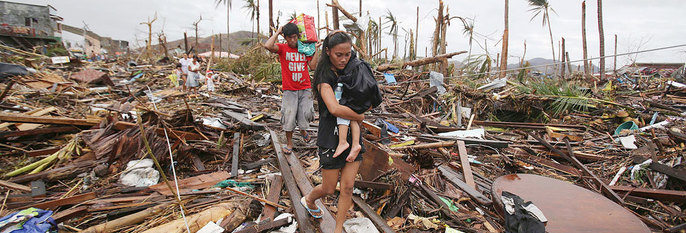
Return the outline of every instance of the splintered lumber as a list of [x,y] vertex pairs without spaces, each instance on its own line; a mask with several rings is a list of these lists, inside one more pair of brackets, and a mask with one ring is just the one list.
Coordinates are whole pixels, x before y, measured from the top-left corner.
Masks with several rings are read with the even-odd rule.
[[456,140],[453,138],[451,138],[450,141],[444,141],[432,143],[426,143],[414,145],[399,147],[393,148],[394,150],[419,149],[430,149],[442,147],[451,147],[458,143],[456,141],[462,141],[466,144],[484,144],[489,145],[495,148],[507,148],[509,143],[505,142],[486,140],[477,139],[463,138],[459,138]]
[[282,152],[282,145],[278,141],[278,136],[273,130],[269,130],[273,144],[279,163],[279,168],[286,185],[287,190],[290,197],[294,214],[298,223],[298,228],[300,232],[304,232],[311,233],[315,232],[315,228],[310,221],[309,214],[305,208],[300,204],[300,200],[302,196],[297,186],[296,181],[289,166],[287,161]]
[[236,132],[235,134],[234,132],[233,142],[234,140],[233,148],[233,152],[232,162],[231,167],[232,165],[231,172],[231,177],[236,177],[238,174],[238,160],[239,154],[241,133],[240,132]]
[[[273,202],[278,202],[281,195],[281,191],[283,187],[283,178],[279,175],[275,175],[268,178],[271,182],[269,187],[269,191],[266,199]],[[269,205],[264,205],[262,213],[262,217],[259,219],[269,220],[273,220],[275,214],[277,209]]]
[[7,181],[1,180],[0,181],[0,187],[3,187],[9,189],[21,191],[26,192],[31,192],[31,188],[27,186]]
[[378,229],[385,233],[391,233],[395,232],[387,223],[384,219],[380,216],[361,198],[357,196],[353,195],[352,198],[353,201],[362,211],[374,224],[377,228]]
[[39,203],[32,206],[33,207],[41,209],[53,209],[57,207],[68,205],[71,205],[81,203],[89,200],[94,199],[98,196],[93,192],[89,192],[91,193],[88,193],[77,195],[71,197],[50,201]]
[[131,225],[140,223],[146,220],[146,218],[157,214],[164,210],[170,203],[164,203],[159,205],[158,205],[136,213],[129,215],[110,221],[108,221],[98,225],[90,227],[82,231],[82,233],[100,233],[113,232],[120,228],[125,227]]
[[377,71],[381,72],[393,69],[401,69],[410,66],[414,67],[421,66],[433,63],[440,62],[444,59],[447,59],[460,54],[467,53],[467,51],[458,51],[460,52],[455,52],[446,54],[442,54],[434,57],[429,57],[415,60],[402,63],[401,65],[386,64],[380,65],[377,67]]
[[[666,165],[661,164],[657,161],[653,161],[649,166],[650,169],[654,170],[667,175],[674,178],[684,181],[686,181],[686,172],[681,171],[677,169],[675,169]],[[637,155],[633,157],[634,164],[635,163],[639,164],[647,160],[647,158],[640,156]]]
[[[186,217],[190,231],[195,233],[211,221],[216,222],[232,214],[232,222],[243,222],[245,219],[245,213],[247,210],[248,203],[245,201],[234,201],[232,202],[223,203],[215,205],[208,209],[196,214],[191,215]],[[186,232],[186,226],[183,218],[178,219],[145,231],[143,233],[155,233],[159,232],[170,233],[181,233]]]
[[557,149],[550,144],[546,141],[535,134],[526,133],[531,136],[545,146],[550,150],[555,153],[563,157],[578,168],[585,172],[586,174],[591,176],[594,181],[600,186],[602,191],[606,196],[620,205],[625,206],[626,204],[622,198],[620,197],[601,180],[591,171],[584,165],[574,156],[574,152],[568,140],[565,139],[569,153],[565,153]]
[[[298,181],[297,184],[303,194],[310,193],[314,187],[306,174],[300,161],[293,151],[292,153],[285,155],[285,157],[289,163],[294,178]],[[322,232],[326,232],[331,230],[335,228],[335,220],[326,206],[320,200],[316,200],[315,203],[318,208],[322,210],[322,221],[320,224],[320,228]],[[296,206],[300,202],[299,200],[296,202],[294,202]]]
[[582,130],[586,130],[586,126],[582,125],[553,124],[532,123],[524,122],[504,122],[484,121],[474,120],[472,124],[478,125],[495,127],[510,128],[536,129],[546,129],[546,127],[567,128],[577,129]]
[[46,181],[52,181],[72,177],[76,177],[78,174],[89,171],[99,163],[99,161],[83,161],[81,162],[77,162],[61,167],[48,170],[33,174],[28,174],[22,175],[15,177],[9,179],[10,182],[21,183],[25,183],[36,180],[40,179],[44,179]]
[[457,141],[458,149],[458,153],[460,157],[461,165],[463,172],[462,172],[464,177],[465,183],[475,189],[476,189],[476,184],[475,184],[471,168],[467,154],[465,143],[462,141]]
[[628,192],[630,195],[660,200],[665,201],[670,201],[682,203],[686,203],[686,191],[668,190],[662,189],[642,188],[638,188],[627,186],[610,186],[610,188],[616,192],[620,192],[624,193]]
[[459,179],[457,174],[449,167],[444,164],[438,167],[438,169],[447,180],[465,192],[471,197],[479,203],[483,205],[489,205],[493,202],[485,196],[480,192],[474,188],[470,186],[463,181]]

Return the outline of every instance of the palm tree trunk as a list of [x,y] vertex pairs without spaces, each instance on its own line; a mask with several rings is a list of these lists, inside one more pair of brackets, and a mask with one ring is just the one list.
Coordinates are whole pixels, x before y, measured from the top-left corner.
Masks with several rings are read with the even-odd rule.
[[257,2],[255,9],[256,7],[256,15],[257,23],[256,21],[257,35],[257,41],[259,44],[260,40],[259,41],[260,33],[260,1],[258,0],[256,0]]
[[546,15],[548,15],[548,17],[546,17],[547,21],[547,23],[549,30],[550,39],[552,55],[553,59],[553,63],[555,63],[555,54],[554,49],[555,51],[554,45],[552,33],[551,27],[549,19],[548,11],[546,7]]
[[598,0],[597,13],[598,11],[598,27],[599,31],[600,55],[600,64],[599,62],[600,70],[600,78],[602,81],[605,77],[605,60],[604,55],[605,57],[604,44],[604,36],[602,14],[602,0]]
[[[339,28],[339,21],[338,8],[334,7],[332,7],[332,11],[333,27],[334,30],[338,30]],[[332,6],[333,4],[333,0],[332,1]]]
[[231,13],[231,4],[230,6],[228,2],[226,4],[226,52],[228,52],[230,56],[231,54],[231,32],[229,29],[229,22],[230,24],[229,17],[229,13]]
[[[268,2],[269,12],[269,27],[268,29],[270,38],[273,34],[273,32],[272,28],[274,28],[273,15],[273,0],[269,0]],[[319,12],[317,13],[319,14]],[[319,15],[318,16],[319,19]]]
[[502,54],[500,68],[500,76],[501,78],[506,76],[507,63],[508,59],[508,33],[509,35],[508,28],[508,17],[509,1],[505,0],[504,24],[504,28],[502,45],[502,49],[501,54]]
[[414,48],[414,57],[411,58],[411,60],[416,60],[418,51],[418,31],[419,13],[419,6],[417,6],[416,21],[415,33]]
[[583,53],[584,67],[584,71],[586,78],[590,77],[590,69],[587,54],[587,50],[586,29],[586,5],[584,0],[582,3],[582,47]]

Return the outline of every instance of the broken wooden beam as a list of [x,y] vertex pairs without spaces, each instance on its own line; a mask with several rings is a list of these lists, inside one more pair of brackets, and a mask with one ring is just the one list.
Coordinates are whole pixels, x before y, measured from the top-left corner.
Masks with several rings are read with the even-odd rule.
[[83,161],[66,165],[63,167],[55,168],[37,173],[33,174],[28,174],[22,175],[15,177],[9,179],[10,182],[21,183],[25,183],[36,180],[40,179],[44,179],[46,181],[52,181],[65,178],[74,177],[81,173],[86,172],[91,170],[91,168],[103,162],[104,161]]
[[[279,175],[275,175],[268,178],[271,182],[269,187],[269,191],[266,197],[267,200],[274,202],[278,202],[281,195],[281,191],[283,187],[283,178]],[[264,205],[262,213],[262,217],[259,219],[268,220],[273,220],[275,214],[278,209],[268,205]]]
[[98,196],[93,192],[77,195],[71,197],[60,199],[44,202],[33,205],[31,206],[33,207],[41,209],[53,209],[57,207],[68,205],[71,205],[81,203],[90,200],[94,199]]
[[234,177],[238,176],[238,162],[239,158],[240,146],[241,142],[240,141],[241,137],[241,133],[239,132],[235,132],[234,134],[233,141],[232,162],[231,167],[232,165],[231,172],[231,176],[229,177]]
[[384,64],[380,65],[377,67],[377,71],[381,72],[393,69],[401,69],[406,67],[409,66],[415,67],[425,65],[442,61],[444,59],[450,58],[457,55],[465,53],[467,53],[467,51],[458,51],[460,52],[455,52],[446,54],[442,54],[434,57],[429,57],[415,60],[411,61],[405,62],[399,65],[389,64]]
[[247,118],[248,117],[244,114],[235,112],[229,110],[225,110],[221,112],[226,116],[230,117],[236,121],[240,124],[242,128],[254,130],[264,129],[265,126],[262,124],[254,122]]
[[569,128],[582,130],[586,130],[586,126],[582,125],[555,124],[530,123],[528,122],[508,122],[486,121],[482,121],[474,120],[472,124],[478,125],[495,127],[508,128],[512,128],[535,129],[541,129],[545,130],[547,126],[548,127],[563,128]]
[[669,201],[682,203],[686,203],[686,191],[671,190],[661,189],[643,188],[639,188],[627,186],[610,186],[610,188],[616,192],[627,193],[627,192],[631,195],[635,196],[648,198],[665,201]]
[[26,192],[31,192],[32,189],[29,187],[24,185],[18,184],[12,182],[1,180],[0,181],[0,187],[3,187],[8,189]]
[[[290,168],[294,177],[298,181],[297,184],[303,194],[310,193],[314,187],[311,182],[304,169],[303,166],[298,158],[295,154],[295,152],[291,152],[290,154],[284,155],[290,165]],[[321,200],[316,200],[315,203],[322,212],[322,220],[320,224],[320,228],[322,232],[325,232],[335,228],[335,219],[331,213]],[[297,199],[296,205],[301,202]]]
[[31,123],[46,124],[69,125],[92,126],[97,124],[102,120],[98,119],[77,119],[62,117],[56,117],[34,116],[20,115],[14,114],[0,113],[0,121],[9,122]]
[[465,192],[477,202],[483,205],[488,205],[492,204],[492,201],[480,192],[474,188],[470,186],[463,181],[459,179],[457,174],[449,167],[444,164],[438,167],[438,169],[447,180]]
[[361,198],[357,196],[353,195],[352,198],[353,201],[372,222],[381,232],[386,233],[391,233],[395,232],[387,223],[385,219],[384,219],[380,216]]
[[92,233],[113,232],[123,227],[143,222],[147,217],[152,216],[161,212],[171,203],[164,203],[159,205],[149,208],[145,210],[110,221],[105,222],[88,228],[82,231],[82,233]]
[[257,233],[276,229],[291,223],[293,219],[289,218],[283,218],[275,221],[273,221],[270,219],[262,221],[260,223],[247,227],[233,233]]
[[[662,164],[657,161],[652,161],[649,166],[649,168],[653,170],[667,175],[674,178],[684,181],[686,181],[686,172],[680,171],[682,170],[675,169],[669,166]],[[634,163],[640,164],[641,163],[647,160],[647,158],[637,155],[636,154],[633,158]]]
[[459,158],[460,156],[461,165],[463,172],[464,180],[466,184],[470,186],[476,190],[476,186],[472,173],[471,167],[464,142],[462,141],[457,141],[458,150]]
[[310,216],[305,207],[300,204],[300,200],[302,196],[298,187],[297,186],[296,181],[289,166],[287,161],[282,152],[282,145],[278,142],[278,138],[277,134],[273,130],[269,130],[274,148],[279,162],[279,168],[281,172],[286,185],[287,190],[290,197],[294,214],[298,223],[298,228],[300,232],[304,232],[311,233],[315,232],[315,228],[310,221]]
[[56,212],[52,217],[57,223],[60,223],[75,217],[83,215],[87,213],[88,213],[88,208],[90,207],[84,206],[81,206],[73,208]]

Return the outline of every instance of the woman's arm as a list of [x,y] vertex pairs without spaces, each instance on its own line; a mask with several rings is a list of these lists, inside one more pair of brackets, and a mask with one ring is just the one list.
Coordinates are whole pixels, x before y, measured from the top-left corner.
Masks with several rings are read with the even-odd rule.
[[332,115],[346,119],[356,121],[360,121],[364,120],[364,114],[358,114],[348,107],[339,104],[335,97],[333,90],[328,83],[323,83],[318,85],[319,92],[327,108]]

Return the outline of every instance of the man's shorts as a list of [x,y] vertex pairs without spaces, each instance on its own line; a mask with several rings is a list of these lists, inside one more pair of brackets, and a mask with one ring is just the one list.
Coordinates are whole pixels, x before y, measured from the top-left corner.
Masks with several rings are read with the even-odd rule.
[[297,91],[285,90],[283,92],[281,111],[281,122],[284,131],[295,131],[296,124],[300,130],[308,130],[309,124],[314,118],[313,98],[311,89],[306,89]]

